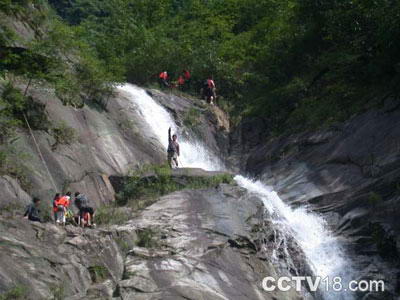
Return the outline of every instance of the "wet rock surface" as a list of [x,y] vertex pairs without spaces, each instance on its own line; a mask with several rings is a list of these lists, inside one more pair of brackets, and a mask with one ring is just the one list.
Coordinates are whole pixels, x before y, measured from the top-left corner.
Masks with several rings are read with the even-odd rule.
[[[0,186],[4,192],[0,196],[0,207],[10,202],[25,206],[30,200],[28,194],[38,196],[44,199],[51,199],[56,191],[52,184],[53,180],[58,192],[69,190],[84,193],[89,197],[94,206],[113,202],[115,192],[109,180],[109,176],[124,176],[131,170],[146,164],[160,164],[166,162],[166,153],[159,141],[147,124],[136,103],[132,99],[133,95],[117,88],[113,98],[108,101],[107,110],[91,105],[86,105],[80,109],[65,105],[56,97],[52,89],[47,89],[41,86],[32,86],[29,93],[33,100],[44,108],[44,113],[49,123],[53,128],[65,123],[74,130],[75,138],[68,144],[57,144],[53,134],[50,129],[34,130],[34,134],[49,170],[51,174],[50,178],[39,156],[32,138],[27,130],[21,130],[14,146],[30,158],[25,161],[24,167],[28,170],[28,179],[31,183],[29,189],[20,186],[18,182],[9,177],[0,177]],[[201,120],[198,133],[205,136],[205,142],[218,154],[219,145],[228,145],[226,132],[218,129],[209,116],[202,112],[200,116]],[[164,105],[168,105],[169,109],[182,123],[186,111],[198,105],[194,101],[159,92],[154,92],[154,97]],[[221,140],[217,143],[216,134]]]
[[281,274],[278,268],[257,246],[258,236],[254,231],[255,224],[262,225],[264,218],[264,210],[260,200],[247,198],[244,191],[240,188],[227,185],[222,185],[215,189],[195,191],[189,190],[178,192],[162,197],[159,201],[148,208],[136,219],[131,221],[122,228],[129,230],[134,227],[137,232],[151,230],[151,234],[146,238],[156,245],[152,248],[134,247],[128,252],[125,262],[125,275],[119,286],[119,292],[124,299],[284,299],[296,299],[301,296],[294,293],[266,293],[261,288],[261,281],[264,276]]
[[[291,252],[291,261],[284,257],[274,261],[271,257],[271,252],[263,248],[265,241],[274,232],[266,222],[268,218],[260,199],[247,195],[244,190],[236,186],[222,184],[215,188],[204,190],[185,190],[164,196],[123,225],[110,225],[105,228],[85,229],[69,226],[65,228],[50,224],[32,223],[19,217],[0,217],[1,234],[0,241],[0,291],[4,292],[17,284],[23,285],[29,290],[28,299],[51,299],[57,292],[67,299],[270,299],[300,299],[304,297],[294,292],[264,292],[261,287],[261,281],[264,276],[290,275],[293,267],[303,274],[306,270],[304,257],[301,253]],[[292,248],[297,248],[293,241]]]
[[[400,229],[398,220],[400,213],[400,150],[399,146],[400,136],[400,112],[397,104],[394,108],[367,112],[352,119],[345,123],[336,125],[321,131],[289,136],[285,138],[273,139],[266,143],[261,135],[247,136],[233,136],[232,141],[240,141],[246,143],[232,148],[233,160],[241,163],[236,166],[244,171],[260,178],[277,191],[282,199],[294,206],[306,205],[312,210],[322,214],[336,233],[347,247],[361,278],[376,279],[384,279],[388,293],[365,296],[374,299],[394,299],[399,295],[400,289],[399,271]],[[241,132],[257,123],[249,122],[243,125]],[[236,159],[240,155],[246,159]],[[261,130],[254,128],[255,133]],[[263,131],[268,131],[265,125]]]

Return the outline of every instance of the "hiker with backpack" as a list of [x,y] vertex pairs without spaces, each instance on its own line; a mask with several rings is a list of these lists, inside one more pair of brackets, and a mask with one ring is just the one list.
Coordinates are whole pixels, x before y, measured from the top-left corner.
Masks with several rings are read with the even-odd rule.
[[28,205],[24,214],[24,218],[29,220],[33,222],[42,222],[41,219],[40,214],[40,210],[39,208],[41,199],[34,197],[33,199],[33,203],[32,203]]
[[171,126],[168,131],[168,142],[167,157],[170,168],[173,168],[173,162],[174,162],[176,167],[178,167],[178,156],[180,156],[180,149],[179,145],[177,141],[177,135],[175,134],[174,133],[171,138],[171,134]]
[[89,202],[86,196],[86,195],[79,193],[81,192],[76,192],[75,195],[75,199],[74,203],[76,207],[77,207],[79,211],[79,215],[78,224],[84,227],[85,225],[89,226],[93,226],[94,224],[94,217],[95,213],[93,207],[89,206]]
[[60,224],[65,225],[66,221],[66,213],[68,208],[70,204],[71,192],[67,192],[64,196],[59,197],[55,202],[56,210],[56,224]]

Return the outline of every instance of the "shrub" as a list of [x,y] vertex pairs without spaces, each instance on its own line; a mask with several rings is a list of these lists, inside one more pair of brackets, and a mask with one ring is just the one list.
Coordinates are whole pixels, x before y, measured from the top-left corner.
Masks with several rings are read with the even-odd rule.
[[21,300],[26,299],[27,294],[27,290],[25,287],[18,285],[16,285],[16,286],[10,289],[6,292],[0,295],[0,300]]
[[368,197],[368,202],[370,206],[374,207],[381,203],[383,200],[382,196],[374,192],[371,192]]
[[[147,166],[131,174],[125,181],[125,183],[121,191],[116,195],[116,201],[118,205],[128,205],[135,210],[143,208],[153,203],[157,197],[179,190],[186,188],[193,189],[198,189],[212,187],[222,183],[229,184],[233,182],[233,175],[225,174],[208,177],[200,177],[182,176],[183,181],[178,182],[172,175],[169,166],[165,165],[160,166]],[[146,176],[147,172],[151,176]]]
[[122,224],[128,220],[129,218],[129,213],[124,208],[116,207],[112,205],[103,205],[96,210],[96,215],[95,219],[97,224],[101,225],[118,224]]
[[64,288],[62,284],[58,285],[51,285],[50,287],[50,291],[53,296],[52,296],[51,300],[64,300],[65,298],[65,292]]
[[28,178],[29,169],[25,163],[28,158],[29,160],[29,155],[21,151],[17,151],[16,147],[8,146],[4,146],[0,148],[0,175],[8,175],[18,180],[25,191],[30,190],[31,184]]
[[190,108],[185,114],[184,120],[183,121],[184,125],[190,128],[194,128],[200,124],[200,118],[201,114],[199,110],[194,108]]
[[58,126],[52,129],[53,135],[56,141],[54,145],[52,146],[53,150],[57,148],[57,146],[61,144],[64,145],[70,145],[75,142],[76,142],[77,138],[76,130],[74,128],[67,126],[67,124],[63,121],[58,124]]
[[159,244],[156,238],[156,232],[150,228],[144,228],[146,229],[142,229],[137,232],[138,238],[138,239],[136,242],[137,246],[141,247],[150,248],[155,248],[159,246]]
[[110,276],[109,272],[106,267],[98,265],[96,265],[88,268],[91,278],[92,282],[97,283],[103,282],[105,280]]

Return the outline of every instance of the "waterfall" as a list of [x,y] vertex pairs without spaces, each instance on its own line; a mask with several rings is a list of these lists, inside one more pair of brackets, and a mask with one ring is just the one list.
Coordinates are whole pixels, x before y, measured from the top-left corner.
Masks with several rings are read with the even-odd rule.
[[[322,217],[303,208],[293,209],[284,203],[273,190],[259,181],[253,181],[238,174],[235,179],[239,186],[245,188],[249,193],[257,195],[261,199],[272,217],[275,224],[283,234],[293,236],[303,251],[315,275],[332,280],[336,276],[340,276],[345,286],[353,273],[350,261],[337,239],[330,231]],[[166,150],[168,145],[167,130],[171,126],[173,131],[178,133],[178,138],[182,151],[181,160],[184,167],[195,167],[207,170],[225,170],[224,166],[216,154],[207,149],[201,141],[190,141],[183,138],[179,139],[179,129],[174,120],[165,108],[159,104],[142,89],[126,83],[120,89],[130,94],[130,99],[137,105],[138,109],[152,130],[154,134]],[[329,292],[322,291],[325,299],[344,299],[348,300],[353,299],[352,293],[337,293],[333,291],[331,285]]]
[[221,170],[225,168],[218,156],[210,151],[199,141],[194,140],[190,141],[183,136],[179,134],[179,129],[176,125],[174,120],[164,107],[159,104],[142,89],[130,84],[126,84],[119,88],[120,89],[130,94],[132,101],[134,101],[140,113],[144,118],[152,130],[152,134],[158,139],[166,151],[168,146],[168,128],[171,127],[172,133],[176,133],[178,136],[178,140],[181,149],[185,149],[183,150],[179,159],[183,167],[203,168],[204,170],[213,171]]

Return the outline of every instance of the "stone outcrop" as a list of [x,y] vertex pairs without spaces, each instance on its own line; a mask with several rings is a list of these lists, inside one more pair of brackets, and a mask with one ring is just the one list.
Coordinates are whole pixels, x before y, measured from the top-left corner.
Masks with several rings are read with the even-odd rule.
[[[32,223],[17,216],[4,215],[0,217],[0,225],[2,229],[0,259],[0,291],[4,292],[17,286],[24,286],[27,299],[51,299],[57,296],[67,299],[194,299],[300,299],[301,295],[294,292],[266,292],[260,287],[263,276],[289,275],[291,268],[296,268],[303,274],[307,273],[305,259],[292,240],[291,258],[282,258],[278,261],[272,259],[272,255],[262,246],[266,239],[273,240],[273,232],[261,201],[257,197],[247,195],[244,189],[224,184],[214,188],[203,190],[184,190],[164,196],[123,225],[112,225],[97,229],[81,229],[68,225],[65,229],[49,223],[45,224]],[[305,292],[304,296],[311,299],[312,295]]]
[[[361,278],[384,279],[388,293],[375,296],[379,299],[393,299],[399,294],[400,280],[398,271],[400,266],[400,229],[398,220],[400,213],[400,191],[399,187],[400,177],[400,113],[398,102],[388,101],[383,109],[376,111],[370,111],[355,117],[344,123],[335,125],[323,130],[273,139],[267,141],[262,132],[269,132],[265,120],[263,129],[257,127],[260,121],[249,120],[233,135],[232,142],[241,142],[232,148],[232,160],[239,162],[236,166],[274,187],[282,199],[294,206],[307,205],[312,209],[323,214],[334,231],[347,246]],[[236,159],[240,154],[244,159]]]

